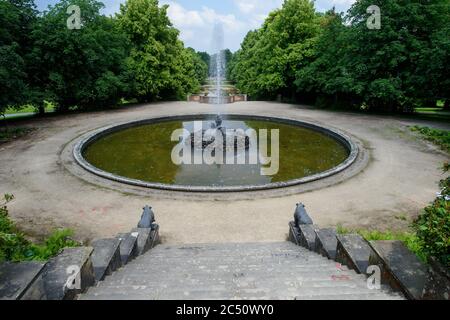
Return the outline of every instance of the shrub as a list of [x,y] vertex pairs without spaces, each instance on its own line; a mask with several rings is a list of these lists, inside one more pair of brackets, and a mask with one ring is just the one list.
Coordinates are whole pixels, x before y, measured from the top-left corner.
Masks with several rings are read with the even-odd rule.
[[19,231],[15,224],[9,219],[6,204],[14,198],[10,195],[5,195],[3,204],[0,205],[0,261],[12,261],[37,260],[46,260],[60,252],[63,248],[68,247],[78,246],[78,243],[69,238],[74,233],[68,229],[56,230],[45,240],[44,244],[35,244],[26,239],[25,235]]
[[444,150],[450,152],[450,131],[446,130],[435,129],[427,127],[416,126],[412,126],[410,129],[415,132],[419,132],[425,139],[434,143],[438,145]]
[[[439,197],[434,202],[424,209],[424,211],[416,220],[413,225],[424,252],[428,256],[433,256],[435,257],[446,266],[450,267],[450,201],[448,200],[450,188],[450,176],[446,179],[441,181],[440,184],[442,190]],[[444,164],[444,172],[449,170],[448,164]]]
[[450,202],[442,198],[438,198],[429,206],[424,209],[424,213],[420,215],[414,223],[414,227],[424,252],[428,256],[434,256],[446,266],[450,267]]
[[63,248],[70,247],[75,247],[79,245],[78,243],[70,238],[73,234],[73,231],[69,229],[62,229],[58,230],[55,230],[45,241],[44,245],[33,245],[35,254],[35,258],[39,260],[46,260],[53,256],[57,255]]

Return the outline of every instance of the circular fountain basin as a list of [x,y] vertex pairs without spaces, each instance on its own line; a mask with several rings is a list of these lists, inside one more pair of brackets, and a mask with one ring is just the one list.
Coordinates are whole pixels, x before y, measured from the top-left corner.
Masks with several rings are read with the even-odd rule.
[[277,173],[272,175],[261,175],[261,168],[271,166],[259,163],[231,164],[174,164],[170,155],[178,141],[171,141],[171,136],[174,130],[183,128],[192,131],[194,121],[202,121],[207,128],[216,115],[186,115],[148,119],[106,127],[98,130],[81,139],[74,147],[73,154],[79,165],[94,174],[114,181],[143,187],[182,191],[217,192],[273,189],[306,183],[333,175],[349,167],[355,160],[358,154],[358,147],[345,134],[310,123],[288,119],[261,116],[237,115],[227,115],[222,125],[230,129],[254,129],[257,133],[261,129],[267,129],[269,158],[271,146],[271,130],[279,129],[279,167]]

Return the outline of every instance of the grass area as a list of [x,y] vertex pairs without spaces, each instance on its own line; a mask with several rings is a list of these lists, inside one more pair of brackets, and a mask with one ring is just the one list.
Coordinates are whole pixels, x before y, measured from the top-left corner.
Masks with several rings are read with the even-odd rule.
[[[35,107],[31,105],[25,105],[17,109],[9,108],[5,110],[5,115],[11,114],[30,113],[36,113],[37,111]],[[46,103],[45,110],[46,114],[48,112],[52,112],[56,109],[55,108],[52,104],[48,103]]]
[[450,112],[442,110],[444,109],[442,108],[437,107],[435,108],[416,108],[415,111],[420,113],[421,112],[435,113],[438,112],[449,113],[450,115]]
[[0,143],[5,143],[21,137],[26,135],[32,131],[34,130],[31,128],[15,127],[17,128],[6,128],[0,129]]
[[338,225],[337,229],[337,233],[341,234],[345,234],[356,233],[360,235],[368,241],[385,240],[395,240],[402,241],[408,249],[415,253],[423,262],[427,262],[427,256],[423,251],[421,242],[414,231],[408,232],[398,232],[384,231],[384,232],[376,230],[356,229],[357,230],[348,229],[342,226],[343,225]]
[[427,127],[419,126],[413,126],[409,128],[414,132],[418,132],[425,139],[439,146],[444,150],[448,152],[450,152],[450,131],[446,130],[435,129]]
[[33,243],[26,239],[26,236],[20,231],[12,220],[8,217],[8,210],[6,206],[8,202],[12,201],[14,197],[11,195],[4,195],[4,199],[2,204],[0,204],[0,261],[21,261],[38,260],[43,261],[47,260],[51,257],[57,255],[63,248],[79,246],[77,242],[71,239],[70,239],[74,231],[67,229],[55,230],[43,243],[39,244]]
[[444,104],[444,100],[440,100],[436,103],[436,107],[425,107],[415,108],[415,115],[421,117],[427,118],[431,120],[433,120],[450,121],[450,111],[443,110]]

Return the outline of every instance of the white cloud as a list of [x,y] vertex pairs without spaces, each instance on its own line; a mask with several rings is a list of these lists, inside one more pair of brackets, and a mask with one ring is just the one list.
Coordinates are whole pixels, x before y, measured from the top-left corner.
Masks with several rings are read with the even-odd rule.
[[182,6],[175,2],[166,2],[166,4],[169,4],[168,14],[171,20],[176,26],[181,27],[200,27],[204,26],[204,21],[201,15],[198,11],[192,10],[185,10]]
[[242,13],[246,14],[250,13],[255,10],[255,1],[248,1],[236,0],[235,2],[239,9]]
[[[169,5],[168,13],[169,17],[176,28],[180,30],[180,37],[185,43],[185,45],[193,47],[197,50],[204,51],[212,51],[212,32],[215,24],[222,23],[225,35],[225,47],[229,48],[233,51],[239,49],[241,43],[247,32],[260,27],[270,12],[282,6],[284,0],[231,0],[227,1],[231,13],[226,14],[218,12],[210,7],[205,5],[201,6],[202,3],[208,3],[208,1],[198,1],[194,9],[188,9],[183,6],[176,0],[160,0],[160,5],[165,4]],[[316,0],[315,5],[318,10],[323,11],[327,10],[334,6],[339,11],[344,11],[357,0]],[[106,7],[103,12],[107,14],[112,14],[119,11],[119,5],[126,0],[107,0]]]
[[283,3],[283,0],[267,0],[263,1],[257,0],[234,0],[235,5],[243,16],[243,18],[249,21],[249,26],[253,29],[259,27],[263,23],[269,12],[281,7]]
[[240,48],[240,44],[248,31],[260,27],[269,12],[281,6],[284,0],[268,0],[264,1],[258,0],[233,0],[231,7],[233,13],[227,14],[223,14],[205,5],[196,10],[189,10],[184,7],[174,0],[163,0],[160,4],[169,4],[168,14],[175,27],[180,30],[180,38],[184,41],[187,46],[193,46],[196,50],[207,51],[212,51],[212,32],[214,27],[217,23],[221,23],[225,32],[224,46],[234,51]]
[[176,2],[171,0],[161,1],[161,4],[169,4],[168,15],[174,26],[180,30],[180,39],[188,46],[194,47],[196,50],[205,51],[212,51],[212,33],[214,26],[218,23],[222,24],[226,34],[224,46],[233,50],[237,50],[239,46],[240,41],[249,29],[248,24],[237,19],[236,15],[232,14],[220,14],[213,9],[206,6],[203,6],[197,10],[189,10]]

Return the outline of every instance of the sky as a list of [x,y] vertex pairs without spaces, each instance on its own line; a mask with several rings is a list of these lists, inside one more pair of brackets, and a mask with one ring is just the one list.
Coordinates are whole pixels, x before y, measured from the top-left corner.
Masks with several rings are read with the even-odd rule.
[[[168,14],[175,27],[180,30],[180,37],[186,46],[192,47],[198,51],[212,51],[212,32],[215,24],[220,22],[223,26],[224,32],[224,46],[234,52],[239,49],[241,43],[248,31],[253,30],[261,26],[264,20],[271,11],[282,6],[283,0],[160,0],[160,4],[169,4]],[[315,0],[316,9],[323,12],[335,6],[337,11],[346,11],[355,0]],[[119,11],[120,4],[126,0],[100,0],[106,5],[102,13],[108,15],[112,15]],[[59,0],[34,0],[40,10],[46,9],[48,5],[56,3]]]

